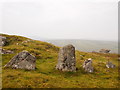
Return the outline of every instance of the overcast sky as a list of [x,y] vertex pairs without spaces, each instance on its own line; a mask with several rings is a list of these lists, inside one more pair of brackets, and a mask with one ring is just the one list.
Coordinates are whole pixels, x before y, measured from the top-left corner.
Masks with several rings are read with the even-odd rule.
[[5,0],[0,3],[0,23],[1,33],[11,34],[18,35],[44,38],[49,39],[85,39],[104,40],[117,40],[118,38],[118,0]]

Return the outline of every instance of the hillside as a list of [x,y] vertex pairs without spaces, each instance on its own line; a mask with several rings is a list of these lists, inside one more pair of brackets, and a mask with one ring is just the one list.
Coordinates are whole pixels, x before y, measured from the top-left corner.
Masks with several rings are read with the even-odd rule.
[[77,39],[79,40],[75,39],[72,40],[70,39],[71,40],[67,39],[65,40],[44,40],[46,41],[53,44],[61,47],[68,44],[73,44],[75,46],[77,50],[88,52],[97,51],[97,53],[100,49],[104,48],[105,49],[109,49],[112,51],[109,53],[118,53],[118,42],[116,41],[101,41],[97,40],[99,41],[95,40],[81,40]]
[[[118,73],[118,54],[108,54],[94,53],[90,53],[86,52],[76,51],[76,67],[79,69],[75,72],[63,72],[56,70],[55,71],[55,66],[57,63],[58,53],[60,48],[49,43],[44,42],[35,40],[32,40],[28,38],[19,36],[11,35],[7,35],[3,34],[1,35],[7,37],[7,42],[6,46],[3,46],[3,49],[15,51],[14,52],[13,54],[2,54],[2,64],[2,84],[3,88],[118,88],[119,86],[119,81],[120,79]],[[3,68],[5,64],[7,64],[10,59],[19,52],[24,51],[22,50],[27,50],[37,58],[36,63],[36,70],[34,71],[23,70],[17,69]],[[94,73],[86,73],[82,68],[82,64],[86,58],[92,58],[93,60],[93,66],[95,70]],[[108,58],[109,56],[109,60],[113,62],[116,66],[117,67],[113,69],[109,69],[105,67],[105,62],[106,64]],[[81,55],[84,55],[84,57],[79,56]]]

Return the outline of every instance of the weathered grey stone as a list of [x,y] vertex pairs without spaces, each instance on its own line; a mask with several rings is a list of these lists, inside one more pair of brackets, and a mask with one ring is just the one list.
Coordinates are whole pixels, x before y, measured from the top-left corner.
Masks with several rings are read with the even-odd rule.
[[0,46],[5,46],[6,42],[6,37],[0,36]]
[[76,62],[75,51],[75,47],[72,45],[68,45],[64,46],[64,47],[60,49],[58,59],[58,65],[57,63],[56,68],[57,70],[66,71],[76,71]]
[[112,50],[106,49],[102,49],[98,52],[103,53],[108,53]]
[[83,64],[83,68],[85,71],[86,72],[92,73],[93,72],[92,59],[90,58],[86,60],[85,60]]
[[112,62],[108,61],[106,65],[107,68],[115,68],[115,66],[116,65],[112,64]]
[[36,64],[36,58],[27,51],[23,51],[21,52],[12,58],[4,67],[11,67],[15,69],[19,69],[17,68],[21,69],[34,70],[35,70]]
[[10,54],[15,53],[13,51],[9,50],[7,50],[0,48],[0,54]]

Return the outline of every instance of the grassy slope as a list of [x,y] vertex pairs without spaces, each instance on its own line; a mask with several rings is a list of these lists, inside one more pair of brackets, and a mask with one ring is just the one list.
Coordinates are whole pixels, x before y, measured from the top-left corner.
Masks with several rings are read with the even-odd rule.
[[[118,65],[117,54],[105,54],[91,53],[76,51],[76,58],[78,71],[76,72],[63,72],[56,70],[55,69],[55,65],[57,64],[57,60],[59,48],[51,44],[44,42],[33,40],[27,43],[24,43],[22,44],[23,41],[28,40],[28,38],[17,36],[2,35],[5,36],[8,38],[8,45],[2,48],[12,50],[16,53],[12,54],[6,54],[2,55],[2,76],[3,80],[2,79],[3,87],[4,88],[48,88],[95,88],[93,87],[100,88],[116,88],[118,87]],[[8,69],[3,68],[4,65],[15,55],[19,52],[23,51],[21,50],[27,50],[31,53],[36,56],[37,60],[36,65],[37,69],[34,71],[30,71],[17,69],[13,69],[7,68]],[[95,69],[94,73],[91,74],[85,73],[83,69],[82,68],[82,64],[84,60],[85,59],[90,57],[94,59],[93,64],[93,65],[95,68]],[[107,60],[106,56],[109,56],[109,58],[113,63],[117,65],[117,67],[114,69],[107,69],[105,66],[105,64]],[[81,58],[80,55],[85,55],[84,59]],[[19,45],[16,45],[16,43],[19,43]]]

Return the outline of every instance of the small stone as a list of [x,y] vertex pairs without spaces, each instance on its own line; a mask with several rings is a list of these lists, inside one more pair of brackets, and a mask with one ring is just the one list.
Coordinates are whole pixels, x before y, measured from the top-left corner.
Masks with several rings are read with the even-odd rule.
[[92,59],[90,58],[86,60],[85,60],[83,64],[83,68],[85,71],[86,72],[92,73],[93,71],[92,63]]
[[21,42],[23,43],[27,43],[33,40],[29,39],[28,40]]
[[0,48],[0,54],[13,54],[14,52],[10,50],[7,50]]
[[6,44],[6,37],[0,36],[0,46],[5,46]]
[[107,68],[115,68],[115,66],[116,65],[112,64],[112,62],[108,61],[106,65]]
[[120,61],[120,57],[118,57],[118,61]]
[[16,45],[19,45],[19,43],[16,43]]

